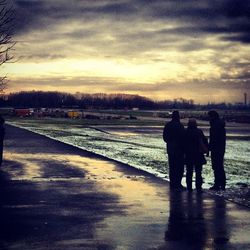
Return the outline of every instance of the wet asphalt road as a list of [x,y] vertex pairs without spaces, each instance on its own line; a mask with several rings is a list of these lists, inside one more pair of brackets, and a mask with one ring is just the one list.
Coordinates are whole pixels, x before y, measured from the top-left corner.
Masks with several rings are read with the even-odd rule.
[[165,182],[124,165],[108,160],[36,134],[15,127],[7,126],[4,154],[4,160],[0,173],[0,218],[1,224],[0,249],[22,249],[26,250],[61,249],[185,249],[250,249],[249,226],[250,218],[249,209],[237,205],[215,196],[211,196],[205,193],[201,194],[182,192],[170,192],[168,186]]

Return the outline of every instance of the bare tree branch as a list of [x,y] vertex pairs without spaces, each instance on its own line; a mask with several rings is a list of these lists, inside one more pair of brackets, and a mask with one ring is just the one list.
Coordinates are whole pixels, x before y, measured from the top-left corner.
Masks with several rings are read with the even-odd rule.
[[[14,12],[12,6],[8,6],[7,0],[0,0],[0,66],[11,61],[14,58],[11,54],[11,50],[12,50],[15,44],[15,43],[12,39],[12,25],[14,18]],[[6,88],[7,84],[7,77],[5,76],[0,76],[0,95],[3,93]]]

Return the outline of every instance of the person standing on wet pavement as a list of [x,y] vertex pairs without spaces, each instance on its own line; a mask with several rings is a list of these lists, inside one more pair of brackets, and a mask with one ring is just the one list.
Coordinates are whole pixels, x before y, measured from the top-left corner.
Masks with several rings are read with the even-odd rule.
[[184,135],[184,127],[181,123],[180,120],[180,116],[178,111],[174,111],[172,114],[172,120],[165,125],[163,133],[163,139],[166,143],[167,145],[167,149],[169,168],[170,188],[183,190],[184,188],[181,184],[182,176],[183,178],[184,168],[184,145],[183,141]]
[[210,122],[210,132],[209,149],[211,153],[211,157],[212,167],[214,174],[214,185],[209,189],[212,190],[225,190],[226,182],[226,177],[224,169],[224,158],[226,143],[226,136],[225,123],[221,118],[220,120],[219,115],[216,111],[212,110],[208,112],[208,114]]
[[195,180],[195,184],[197,192],[201,192],[202,188],[203,179],[202,178],[202,165],[206,164],[206,160],[204,156],[204,153],[208,153],[208,142],[201,129],[197,128],[197,123],[195,119],[191,118],[190,120],[189,118],[188,126],[185,132],[185,152],[186,174],[186,182],[188,191],[190,192],[193,190],[192,188],[193,170],[195,170],[196,176]]
[[5,122],[4,118],[0,115],[0,166],[2,165],[3,155],[3,143],[5,132],[4,124]]

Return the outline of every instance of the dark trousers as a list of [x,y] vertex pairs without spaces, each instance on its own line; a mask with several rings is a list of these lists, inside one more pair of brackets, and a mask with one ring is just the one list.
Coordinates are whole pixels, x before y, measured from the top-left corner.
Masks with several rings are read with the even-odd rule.
[[181,181],[183,176],[184,170],[184,155],[182,154],[168,154],[169,172],[170,183],[170,187],[175,188],[177,188],[181,186]]
[[224,153],[213,152],[212,150],[211,155],[212,168],[214,172],[214,185],[217,187],[225,188],[226,182],[226,178],[224,168]]
[[202,165],[191,164],[187,164],[186,169],[187,170],[186,175],[186,181],[187,187],[190,191],[192,188],[192,182],[193,174],[193,170],[195,170],[196,176],[195,182],[196,186],[196,189],[201,189],[203,181],[202,176]]

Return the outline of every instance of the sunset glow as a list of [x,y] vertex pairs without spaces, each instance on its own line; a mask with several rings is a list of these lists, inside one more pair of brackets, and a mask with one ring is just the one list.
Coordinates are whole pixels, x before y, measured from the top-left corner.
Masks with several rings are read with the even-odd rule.
[[210,101],[219,102],[223,101],[230,102],[241,101],[244,92],[249,93],[250,83],[250,56],[249,14],[246,9],[250,7],[248,1],[235,1],[225,0],[215,3],[207,0],[182,2],[176,1],[114,0],[78,1],[69,1],[29,0],[12,0],[16,15],[14,38],[17,42],[14,53],[16,62],[4,66],[1,70],[8,75],[10,81],[7,92],[12,92],[26,90],[53,90],[94,93],[98,92],[139,94],[155,99],[172,99],[182,97],[204,103]]

